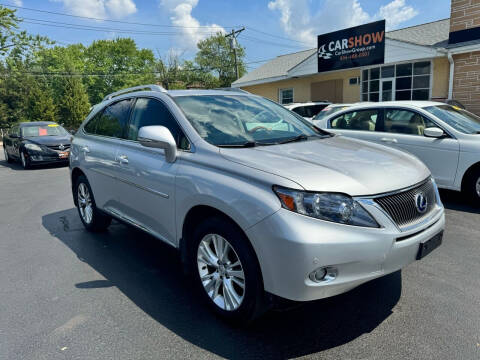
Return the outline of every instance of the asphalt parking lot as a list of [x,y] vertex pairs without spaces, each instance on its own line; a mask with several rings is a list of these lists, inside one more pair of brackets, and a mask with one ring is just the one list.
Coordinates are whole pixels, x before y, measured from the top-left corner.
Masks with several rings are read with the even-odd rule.
[[330,359],[480,359],[480,212],[468,206],[453,192],[441,192],[447,211],[447,225],[443,245],[423,260],[412,264],[402,271],[366,284],[346,294],[325,300],[312,302],[290,311],[269,313],[249,328],[233,328],[217,319],[197,301],[190,291],[191,286],[183,276],[175,250],[138,231],[115,222],[107,233],[91,235],[83,229],[72,201],[67,167],[49,167],[24,171],[19,164],[6,164],[1,153],[0,162],[0,359],[72,359],[249,358],[285,358],[300,357]]

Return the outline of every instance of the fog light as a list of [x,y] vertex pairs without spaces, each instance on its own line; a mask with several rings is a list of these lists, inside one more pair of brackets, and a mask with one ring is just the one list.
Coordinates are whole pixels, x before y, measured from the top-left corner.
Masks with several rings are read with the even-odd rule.
[[309,274],[309,279],[314,282],[319,283],[323,283],[330,282],[336,279],[338,272],[337,268],[331,267],[324,267],[316,269]]

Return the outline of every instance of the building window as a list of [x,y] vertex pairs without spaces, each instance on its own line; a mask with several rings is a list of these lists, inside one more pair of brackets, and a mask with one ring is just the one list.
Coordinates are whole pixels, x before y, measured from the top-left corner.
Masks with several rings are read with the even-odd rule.
[[367,101],[396,100],[428,100],[430,95],[431,65],[431,61],[420,61],[422,62],[405,63],[366,69],[362,71],[361,101]]
[[293,103],[294,97],[293,92],[293,88],[290,88],[286,89],[280,89],[279,92],[279,102],[282,104],[286,104]]

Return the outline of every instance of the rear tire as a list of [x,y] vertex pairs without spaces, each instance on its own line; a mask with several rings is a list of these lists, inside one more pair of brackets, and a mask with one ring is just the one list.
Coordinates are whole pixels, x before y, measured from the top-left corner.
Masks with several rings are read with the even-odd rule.
[[227,219],[215,216],[206,219],[198,225],[188,243],[187,256],[187,265],[196,291],[199,295],[217,315],[234,324],[241,325],[248,324],[263,313],[265,309],[265,293],[263,287],[262,277],[256,256],[247,239],[236,225]]
[[8,163],[12,163],[13,161],[8,154],[6,147],[4,145],[4,153],[5,161]]
[[112,218],[99,210],[96,205],[91,188],[87,179],[84,175],[80,175],[77,179],[74,188],[74,195],[76,198],[77,209],[81,220],[87,230],[93,232],[98,232],[105,231],[109,226],[111,224]]
[[472,205],[476,207],[480,207],[480,169],[477,169],[469,175],[465,182],[463,190],[466,198]]

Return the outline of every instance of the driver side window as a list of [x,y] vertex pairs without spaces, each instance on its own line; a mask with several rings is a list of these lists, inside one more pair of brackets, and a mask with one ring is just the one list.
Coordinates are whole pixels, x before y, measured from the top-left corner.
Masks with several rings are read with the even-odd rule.
[[423,132],[425,128],[432,127],[438,127],[432,121],[417,113],[412,111],[401,109],[385,109],[384,131],[389,133],[404,134],[423,136]]
[[331,128],[334,129],[352,130],[363,131],[375,131],[378,117],[379,113],[378,109],[370,109],[366,110],[363,110],[348,112],[339,116],[338,116],[331,120]]

